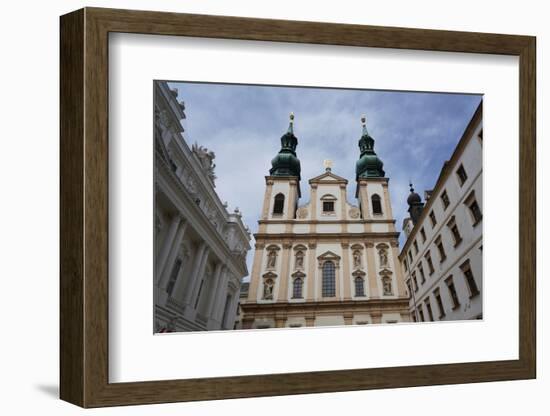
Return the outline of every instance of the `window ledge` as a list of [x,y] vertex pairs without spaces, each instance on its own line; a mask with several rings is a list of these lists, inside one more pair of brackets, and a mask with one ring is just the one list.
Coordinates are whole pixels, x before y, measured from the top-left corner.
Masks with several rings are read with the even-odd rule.
[[474,293],[469,296],[469,299],[472,299],[480,295],[480,291],[478,289],[478,291]]
[[459,240],[455,242],[454,247],[455,248],[459,246],[463,240],[461,239],[463,238],[459,239]]

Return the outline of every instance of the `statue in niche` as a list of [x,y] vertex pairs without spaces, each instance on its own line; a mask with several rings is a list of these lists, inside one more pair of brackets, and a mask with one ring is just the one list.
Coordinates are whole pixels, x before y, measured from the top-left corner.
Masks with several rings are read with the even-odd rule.
[[272,279],[267,279],[264,283],[263,299],[268,300],[272,300],[273,296],[274,284]]
[[353,267],[356,268],[360,268],[361,266],[361,254],[359,250],[355,250],[353,253]]
[[298,251],[296,254],[295,264],[295,268],[298,269],[303,269],[304,265],[304,254],[302,251]]
[[277,255],[274,249],[268,253],[267,268],[275,268],[276,263],[276,259]]
[[388,257],[387,252],[385,248],[381,248],[379,251],[379,254],[380,266],[387,266],[388,262]]
[[383,279],[383,291],[384,295],[391,295],[393,294],[391,278],[387,276],[386,275]]

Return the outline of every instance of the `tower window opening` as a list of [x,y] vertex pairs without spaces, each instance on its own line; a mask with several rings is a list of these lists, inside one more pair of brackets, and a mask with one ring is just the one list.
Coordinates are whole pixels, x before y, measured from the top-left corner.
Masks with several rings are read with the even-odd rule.
[[380,215],[383,213],[382,210],[381,199],[379,195],[375,194],[371,197],[373,213],[376,215]]
[[280,193],[275,196],[273,210],[273,214],[283,215],[284,206],[284,202],[285,198],[284,194]]

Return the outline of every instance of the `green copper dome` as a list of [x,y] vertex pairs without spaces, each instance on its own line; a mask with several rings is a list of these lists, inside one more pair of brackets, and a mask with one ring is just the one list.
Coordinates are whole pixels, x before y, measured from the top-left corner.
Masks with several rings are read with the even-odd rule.
[[361,120],[363,125],[363,133],[358,143],[360,150],[360,157],[356,164],[356,179],[376,177],[384,177],[385,173],[383,169],[383,163],[379,157],[376,154],[374,150],[374,139],[369,134],[366,127],[366,118],[363,116]]
[[301,169],[300,162],[296,155],[296,149],[298,141],[293,132],[293,121],[294,117],[292,113],[290,116],[290,123],[288,131],[281,138],[281,149],[275,158],[271,161],[272,167],[269,172],[271,176],[295,176],[300,178]]

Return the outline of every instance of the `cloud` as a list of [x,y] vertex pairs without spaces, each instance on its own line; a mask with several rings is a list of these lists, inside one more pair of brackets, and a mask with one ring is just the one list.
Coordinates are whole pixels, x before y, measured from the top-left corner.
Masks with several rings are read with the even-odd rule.
[[[243,219],[253,232],[257,232],[257,222],[262,207],[266,177],[271,166],[271,160],[280,148],[280,138],[288,129],[288,116],[291,111],[295,113],[295,133],[299,141],[297,151],[302,166],[301,205],[309,201],[308,179],[323,173],[323,159],[333,159],[333,171],[349,180],[348,197],[355,204],[355,163],[359,156],[358,141],[361,135],[360,116],[366,114],[369,133],[376,139],[375,148],[378,155],[383,161],[386,174],[390,179],[389,188],[393,211],[399,229],[407,213],[408,184],[411,179],[419,193],[434,186],[443,164],[450,156],[481,99],[481,95],[307,88],[193,83],[169,83],[180,91],[178,99],[185,101],[187,118],[184,122],[184,137],[188,143],[197,142],[216,152],[216,189],[222,201],[227,201],[231,208],[238,207],[243,213]],[[252,249],[248,256],[248,266],[251,270]]]

